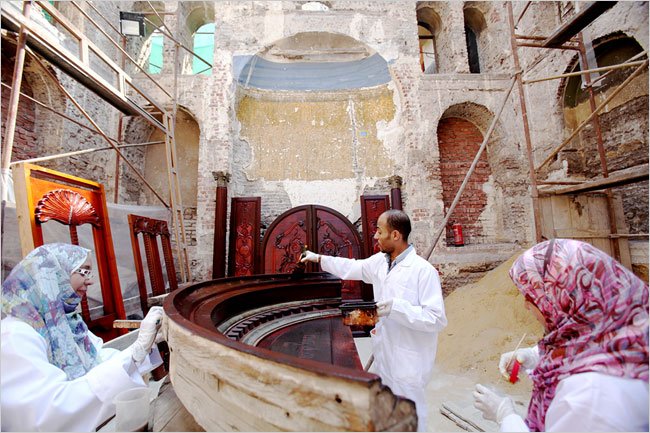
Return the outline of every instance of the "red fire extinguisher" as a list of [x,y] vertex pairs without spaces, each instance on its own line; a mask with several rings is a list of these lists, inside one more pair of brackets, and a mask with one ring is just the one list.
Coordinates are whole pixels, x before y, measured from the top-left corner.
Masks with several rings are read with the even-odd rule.
[[453,245],[456,246],[463,246],[464,244],[464,240],[463,235],[462,228],[461,224],[457,223],[452,224],[453,238]]

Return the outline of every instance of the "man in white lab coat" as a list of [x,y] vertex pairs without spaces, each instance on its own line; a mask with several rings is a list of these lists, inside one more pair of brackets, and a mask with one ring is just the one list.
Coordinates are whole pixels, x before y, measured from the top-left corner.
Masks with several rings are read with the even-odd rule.
[[379,217],[375,236],[381,252],[366,259],[359,260],[320,255],[307,251],[302,260],[320,263],[323,270],[331,273],[345,280],[361,280],[372,285],[380,319],[371,333],[374,361],[370,371],[379,375],[385,385],[389,386],[394,393],[412,399],[416,404],[419,431],[426,431],[427,409],[425,386],[431,378],[436,352],[438,334],[447,324],[438,272],[430,263],[418,255],[412,245],[407,243],[411,229],[410,218],[401,210],[388,210]]

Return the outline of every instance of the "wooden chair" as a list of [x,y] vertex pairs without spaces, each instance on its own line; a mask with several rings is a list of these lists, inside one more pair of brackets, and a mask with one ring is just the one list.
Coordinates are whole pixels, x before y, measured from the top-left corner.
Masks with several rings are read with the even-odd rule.
[[[169,228],[166,221],[130,214],[128,218],[132,246],[142,311],[145,316],[150,307],[156,303],[156,297],[160,297],[179,288],[172,253]],[[142,235],[151,290],[151,295],[148,294],[145,278],[142,257],[138,235]],[[162,251],[169,287],[168,291],[164,281],[158,239],[161,240]]]
[[19,163],[13,169],[16,197],[16,202],[22,253],[23,257],[35,248],[44,244],[43,231],[43,224],[49,221],[55,221],[69,227],[70,243],[79,245],[77,229],[82,225],[89,224],[92,231],[95,255],[103,305],[103,313],[98,317],[91,319],[86,295],[82,299],[82,316],[91,331],[107,341],[124,333],[121,329],[113,329],[112,322],[117,319],[125,319],[125,314],[115,257],[103,186],[99,183],[31,164]]

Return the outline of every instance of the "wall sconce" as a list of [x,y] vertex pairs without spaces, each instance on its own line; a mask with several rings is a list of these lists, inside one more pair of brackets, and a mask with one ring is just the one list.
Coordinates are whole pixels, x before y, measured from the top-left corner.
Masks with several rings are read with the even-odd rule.
[[122,35],[127,36],[144,36],[145,32],[144,19],[144,15],[138,13],[126,12],[120,11],[120,31]]

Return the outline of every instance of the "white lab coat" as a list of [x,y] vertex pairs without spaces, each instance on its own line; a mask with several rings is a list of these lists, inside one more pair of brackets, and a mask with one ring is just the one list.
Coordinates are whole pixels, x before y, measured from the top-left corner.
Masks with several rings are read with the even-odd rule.
[[375,301],[380,301],[393,299],[392,309],[389,315],[380,319],[371,335],[374,361],[370,371],[379,375],[385,385],[389,386],[394,393],[412,399],[416,404],[418,416],[418,430],[426,431],[427,409],[425,394],[425,386],[431,378],[436,353],[438,332],[446,326],[447,322],[438,272],[429,262],[417,255],[414,249],[389,272],[385,254],[378,253],[366,259],[358,260],[326,256],[321,256],[321,266],[324,271],[329,272],[344,280],[360,280],[373,285]]
[[65,372],[48,361],[46,341],[37,331],[23,321],[10,316],[0,320],[1,330],[0,350],[1,354],[0,375],[1,390],[0,397],[2,431],[92,431],[116,412],[112,399],[123,390],[146,386],[140,373],[149,371],[154,367],[148,357],[137,366],[132,359],[130,347],[123,351],[102,347],[102,339],[90,333],[91,339],[97,349],[101,363],[92,369],[86,375],[69,381]]
[[[572,375],[560,381],[556,389],[556,393],[547,410],[545,421],[545,432],[568,431],[578,432],[613,431],[627,431],[632,432],[649,431],[649,394],[648,381],[617,377],[595,372],[589,372]],[[500,426],[501,432],[525,432],[529,430],[521,416],[512,414],[504,418]]]

